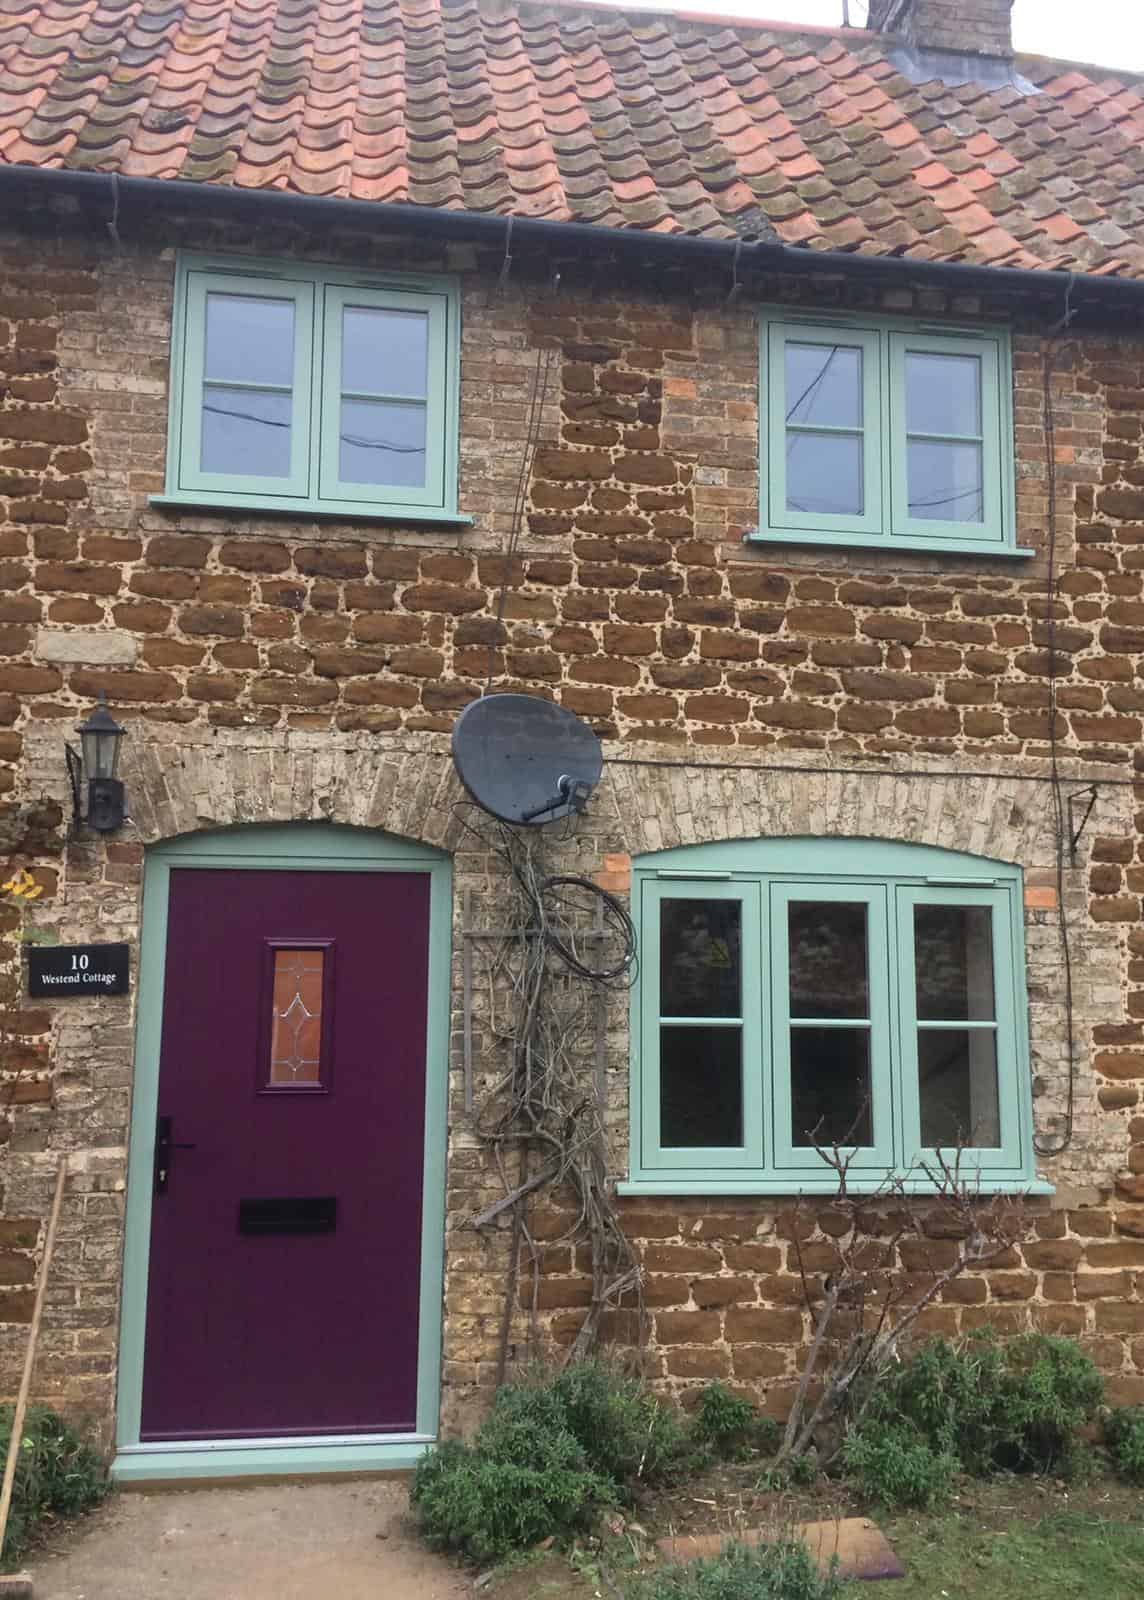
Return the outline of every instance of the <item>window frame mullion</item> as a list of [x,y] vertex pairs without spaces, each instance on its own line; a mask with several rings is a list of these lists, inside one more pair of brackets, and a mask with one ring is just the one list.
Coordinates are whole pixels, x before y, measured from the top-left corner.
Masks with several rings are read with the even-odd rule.
[[[181,325],[173,346],[172,387],[178,386],[177,429],[172,429],[175,486],[178,492],[217,494],[301,504],[309,500],[313,485],[310,442],[314,380],[312,342],[315,293],[312,282],[251,274],[234,274],[190,267],[186,272]],[[206,369],[207,306],[211,294],[236,298],[264,298],[291,302],[294,308],[295,342],[292,384],[274,391],[292,396],[290,473],[277,477],[211,472],[200,465]],[[234,380],[225,386],[241,390],[244,386]],[[250,385],[251,393],[261,386]]]
[[[1030,1152],[1019,1090],[1022,1063],[1020,1017],[1017,1011],[1017,986],[1023,986],[1023,970],[1013,936],[1013,885],[1000,885],[994,888],[898,884],[895,898],[899,943],[901,1049],[899,1053],[903,1131],[902,1170],[936,1162],[937,1149],[922,1145],[917,1036],[921,1026],[917,1014],[914,927],[914,909],[921,905],[988,908],[990,915],[994,1001],[993,1027],[999,1119],[999,1144],[995,1147],[965,1146],[961,1156],[983,1175],[1018,1173],[1026,1168]],[[943,1158],[949,1162],[958,1154],[952,1146],[942,1149]],[[957,1031],[955,1019],[945,1031]]]
[[[473,520],[458,511],[460,320],[459,284],[453,276],[407,273],[365,273],[331,264],[314,265],[252,257],[179,253],[175,271],[164,493],[150,497],[153,504],[242,510],[422,522],[466,523]],[[429,362],[425,397],[383,394],[361,398],[423,409],[426,429],[426,478],[423,486],[380,484],[342,485],[336,476],[323,483],[323,447],[340,411],[340,393],[326,393],[329,307],[338,299],[419,311],[428,318]],[[224,387],[292,395],[290,473],[274,477],[200,470],[206,295],[212,293],[289,300],[295,307],[295,358],[292,388],[225,381]]]
[[[638,1090],[632,1097],[633,1153],[638,1153],[638,1167],[649,1176],[754,1176],[763,1170],[764,1151],[763,1136],[762,1046],[759,983],[751,981],[760,964],[761,925],[758,913],[759,885],[754,881],[644,879],[638,884],[641,948],[652,953],[639,986],[638,1037],[633,1039],[633,1055],[638,1062]],[[659,963],[661,908],[666,900],[732,900],[740,904],[741,954],[741,1047],[743,1146],[737,1147],[663,1146],[660,1128],[660,1029],[664,1021],[659,1009]],[[699,1028],[711,1019],[696,1017],[684,1021]]]
[[868,1029],[870,1073],[870,1112],[875,1139],[870,1146],[852,1147],[851,1172],[887,1172],[894,1161],[896,1118],[891,1074],[893,1065],[889,984],[888,887],[884,882],[841,879],[772,877],[766,890],[770,913],[769,953],[771,1000],[770,1041],[771,1063],[770,1121],[774,1132],[774,1169],[776,1176],[830,1172],[813,1147],[796,1145],[786,1131],[790,1124],[792,1095],[790,1042],[788,906],[799,901],[826,904],[864,904],[867,908],[867,951],[868,1015],[851,1023]]
[[[873,841],[771,839],[679,848],[635,863],[632,906],[638,920],[641,969],[632,997],[630,1183],[620,1186],[624,1193],[731,1194],[831,1193],[837,1179],[812,1149],[779,1137],[783,1112],[775,1091],[787,1057],[778,1033],[787,1023],[786,905],[796,899],[881,904],[881,933],[869,912],[871,1071],[877,1143],[851,1163],[849,1178],[855,1192],[876,1190],[892,1177],[909,1193],[931,1192],[933,1153],[920,1149],[913,907],[919,903],[990,907],[993,945],[994,1017],[974,1020],[995,1037],[1001,1129],[1000,1148],[966,1150],[964,1172],[983,1192],[1052,1191],[1035,1173],[1029,1059],[1022,876],[1018,867],[923,846]],[[737,899],[743,907],[743,1021],[744,1147],[733,1151],[692,1148],[667,1152],[658,1147],[659,909],[669,899]],[[881,1100],[887,1137],[876,1121]],[[681,1018],[688,1025],[719,1020]]]

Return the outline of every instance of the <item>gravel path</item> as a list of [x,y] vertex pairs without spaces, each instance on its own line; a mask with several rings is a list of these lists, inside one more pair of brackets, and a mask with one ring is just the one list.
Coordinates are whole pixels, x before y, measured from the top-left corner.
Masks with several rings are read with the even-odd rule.
[[472,1580],[423,1549],[406,1526],[407,1494],[402,1482],[378,1480],[119,1494],[30,1562],[37,1600],[327,1600],[451,1600],[472,1593]]

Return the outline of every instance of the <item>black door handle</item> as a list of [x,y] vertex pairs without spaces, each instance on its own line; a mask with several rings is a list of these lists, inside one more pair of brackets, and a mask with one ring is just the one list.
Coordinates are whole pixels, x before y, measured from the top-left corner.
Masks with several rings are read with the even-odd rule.
[[166,1192],[169,1178],[172,1151],[176,1149],[196,1149],[195,1143],[178,1143],[173,1140],[173,1118],[169,1116],[160,1116],[157,1122],[154,1183],[155,1192],[160,1194]]

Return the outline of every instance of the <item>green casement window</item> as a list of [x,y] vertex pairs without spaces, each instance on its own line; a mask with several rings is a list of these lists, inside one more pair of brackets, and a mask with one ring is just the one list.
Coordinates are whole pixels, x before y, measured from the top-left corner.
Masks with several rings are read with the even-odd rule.
[[172,349],[170,422],[166,490],[157,503],[276,509],[322,514],[459,521],[456,514],[459,317],[456,285],[445,279],[366,275],[335,268],[185,256],[178,262]]
[[1014,481],[1010,348],[1007,330],[945,330],[882,320],[867,322],[765,313],[761,321],[761,512],[757,540],[1023,556],[1014,543]]
[[1023,956],[1021,872],[1012,865],[926,847],[867,840],[751,840],[681,849],[641,858],[635,865],[633,896],[640,938],[640,975],[634,997],[630,1190],[702,1193],[829,1191],[835,1181],[815,1147],[836,1144],[852,1151],[851,1182],[872,1188],[895,1172],[920,1192],[931,1186],[923,1168],[940,1150],[989,1187],[1034,1188]]

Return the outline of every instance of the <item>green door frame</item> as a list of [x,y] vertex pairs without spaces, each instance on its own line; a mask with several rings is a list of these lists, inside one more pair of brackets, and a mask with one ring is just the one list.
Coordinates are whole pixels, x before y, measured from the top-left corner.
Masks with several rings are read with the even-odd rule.
[[[144,878],[136,1034],[136,1055],[128,1171],[126,1230],[117,1399],[117,1449],[111,1473],[121,1483],[234,1476],[408,1469],[436,1438],[439,1415],[443,1285],[452,879],[450,859],[440,851],[375,831],[320,823],[256,825],[180,837],[148,848]],[[430,911],[425,1136],[417,1412],[416,1431],[411,1434],[354,1436],[140,1444],[140,1424],[153,1171],[170,875],[172,868],[257,870],[423,872],[430,878]]]

